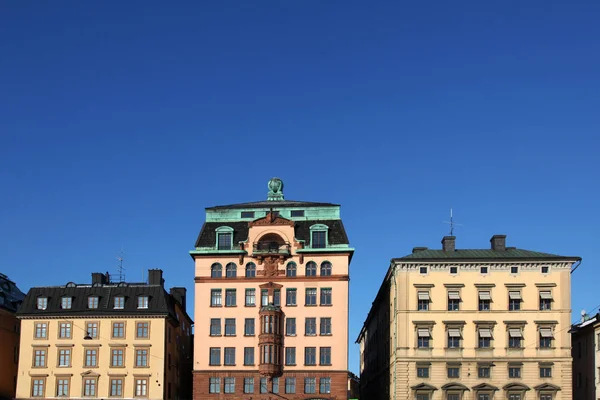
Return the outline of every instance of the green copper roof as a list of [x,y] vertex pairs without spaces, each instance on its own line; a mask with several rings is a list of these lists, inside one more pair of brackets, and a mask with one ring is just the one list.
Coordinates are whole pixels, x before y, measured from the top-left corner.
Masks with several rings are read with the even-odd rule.
[[553,254],[514,248],[506,248],[506,250],[476,249],[464,249],[451,251],[437,250],[421,250],[403,257],[392,259],[395,261],[425,260],[465,259],[463,260],[491,259],[560,259],[579,260],[579,257],[567,257]]

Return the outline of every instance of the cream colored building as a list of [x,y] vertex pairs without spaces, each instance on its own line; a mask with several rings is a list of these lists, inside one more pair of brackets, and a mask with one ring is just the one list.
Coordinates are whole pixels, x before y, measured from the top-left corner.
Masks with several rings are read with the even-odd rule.
[[571,399],[571,347],[569,330],[571,318],[570,299],[570,271],[581,258],[561,256],[507,247],[504,235],[494,235],[490,249],[456,250],[454,236],[443,237],[441,251],[415,247],[411,255],[393,260],[357,341],[360,345],[361,359],[361,395],[369,393],[368,399],[467,400],[562,400]]
[[20,399],[43,398],[114,398],[185,399],[191,397],[191,335],[192,321],[185,312],[186,288],[172,288],[170,294],[165,291],[161,270],[150,270],[148,283],[110,282],[107,275],[92,273],[92,284],[76,284],[71,282],[63,286],[31,288],[18,313],[21,324],[21,339],[16,398]]

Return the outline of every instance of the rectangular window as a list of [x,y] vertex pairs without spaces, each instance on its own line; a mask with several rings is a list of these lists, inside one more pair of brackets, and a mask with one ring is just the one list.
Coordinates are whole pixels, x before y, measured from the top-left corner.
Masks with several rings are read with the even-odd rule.
[[135,396],[138,397],[147,397],[148,395],[148,380],[145,378],[136,378],[135,381],[136,388],[135,389]]
[[520,328],[509,328],[509,348],[521,348],[522,337],[522,333]]
[[46,367],[47,351],[46,349],[35,349],[34,354],[33,367],[37,367],[39,368]]
[[211,289],[211,306],[214,307],[218,307],[222,306],[222,290],[220,289]]
[[61,367],[70,367],[71,363],[71,349],[59,349],[58,353],[59,359],[58,366]]
[[320,365],[331,365],[331,347],[321,347],[320,350]]
[[296,348],[294,347],[286,347],[285,350],[285,364],[288,365],[296,365]]
[[37,309],[42,310],[46,310],[47,308],[48,299],[45,297],[38,297],[37,300]]
[[317,289],[315,288],[306,288],[305,293],[305,305],[310,306],[318,305],[317,304]]
[[330,288],[321,288],[320,291],[320,302],[322,306],[332,305],[332,289]]
[[429,310],[430,297],[429,292],[425,291],[419,291],[418,294],[418,310],[421,311],[425,311]]
[[297,292],[295,288],[290,288],[292,289],[286,289],[286,305],[290,306],[294,306],[297,305],[297,298],[296,294]]
[[236,289],[226,289],[225,293],[226,297],[226,306],[229,307],[236,306]]
[[488,272],[488,267],[486,266],[481,266],[480,269],[480,273],[483,274],[487,274]]
[[450,269],[450,274],[454,274],[453,275],[457,274],[458,270],[459,269],[455,266],[451,266]]
[[148,362],[149,350],[147,349],[136,349],[135,351],[136,355],[136,359],[135,366],[138,367],[148,367]]
[[72,307],[72,297],[63,297],[61,300],[61,308],[64,309],[71,309]]
[[115,322],[113,323],[112,336],[114,338],[124,338],[125,336],[124,330],[125,324],[124,322]]
[[552,306],[552,300],[553,302],[552,293],[549,291],[540,291],[539,296],[540,298],[539,309],[544,311],[549,310],[551,310]]
[[311,243],[311,247],[314,248],[326,248],[326,232],[324,231],[314,231],[312,232]]
[[280,289],[274,289],[273,292],[273,305],[278,306],[282,305],[281,304],[281,293]]
[[217,347],[211,347],[209,353],[209,365],[213,366],[220,365],[221,363],[221,348]]
[[47,337],[47,323],[36,323],[35,326],[35,338],[40,339],[46,339]]
[[225,347],[224,350],[224,365],[228,365],[231,366],[235,365],[235,352],[236,348],[234,347]]
[[96,393],[97,379],[95,378],[85,378],[83,384],[84,387],[83,394],[86,397],[96,397]]
[[215,377],[211,377],[210,379],[209,377],[209,393],[220,393],[221,391],[221,385],[220,378]]
[[423,275],[427,274],[428,268],[424,266],[420,267],[419,270],[420,274],[424,274]]
[[541,328],[539,329],[540,335],[540,348],[551,348],[552,346],[553,333],[551,328]]
[[226,318],[225,321],[225,336],[235,336],[236,334],[236,322],[235,318]]
[[478,293],[479,297],[479,311],[490,311],[491,300],[491,296],[489,291],[481,291]]
[[292,210],[291,213],[291,217],[304,217],[305,215],[305,211],[303,210]]
[[490,378],[491,372],[491,367],[486,365],[484,366],[479,366],[478,369],[478,377],[481,378]]
[[448,311],[457,311],[459,310],[460,302],[460,295],[458,291],[449,291],[448,294],[448,308],[447,306]]
[[262,291],[261,289],[261,306],[265,306],[268,305],[269,301],[268,291],[267,289],[263,289]]
[[252,288],[253,289],[245,289],[245,305],[248,306],[255,306],[256,304],[256,289]]
[[124,365],[124,349],[120,348],[112,348],[111,351],[111,367],[123,367]]
[[542,366],[544,367],[540,367],[540,377],[543,378],[548,378],[552,377],[552,368],[550,367]]
[[521,300],[522,300],[520,291],[509,291],[509,311],[519,311],[521,308]]
[[460,367],[456,367],[452,366],[447,368],[447,377],[450,378],[459,378],[460,376]]
[[418,328],[417,331],[418,340],[417,345],[418,348],[429,348],[430,346],[430,337],[431,337],[429,328]]
[[93,339],[97,339],[98,337],[98,323],[96,322],[90,322],[86,323],[86,333]]
[[448,331],[448,348],[460,348],[461,333],[459,328],[449,328]]
[[479,340],[478,347],[481,348],[489,348],[491,347],[491,343],[492,337],[490,328],[479,328],[478,332]]
[[279,393],[279,378],[277,377],[273,378],[272,379],[272,393],[277,394]]
[[148,307],[149,301],[149,297],[147,296],[138,296],[138,301],[137,308],[140,309],[147,309]]
[[[540,400],[553,400],[552,395],[550,394],[541,394],[540,396]],[[543,266],[542,268],[544,268]]]
[[428,378],[429,376],[429,367],[423,366],[418,366],[417,369],[417,377],[420,378]]
[[210,336],[221,336],[221,319],[219,318],[211,318],[210,323]]
[[509,366],[509,378],[520,378],[521,376],[521,367],[515,367]]
[[64,323],[60,323],[59,336],[59,338],[71,338],[71,323],[69,322],[62,322]]
[[326,335],[332,335],[331,317],[322,317],[320,320],[320,334],[325,336]]
[[305,347],[305,365],[316,365],[316,347]]
[[58,379],[57,380],[57,386],[56,384],[57,390],[57,394],[56,392],[57,397],[68,397],[69,395],[69,387],[70,379],[60,378]]
[[549,269],[549,267],[547,266],[542,266],[541,268],[541,272],[544,274],[548,273]]
[[331,378],[327,377],[325,378],[321,377],[323,378],[320,378],[320,388],[319,392],[322,394],[327,394],[331,393]]
[[241,218],[254,218],[255,213],[252,211],[242,211],[241,214]]
[[312,394],[316,393],[316,378],[314,377],[308,377],[304,378],[304,390],[305,394]]
[[316,318],[306,318],[305,321],[305,335],[310,336],[314,336],[317,334],[316,325]]
[[110,396],[113,397],[122,397],[123,395],[123,378],[111,378],[110,381]]
[[244,335],[247,336],[254,336],[255,334],[255,319],[253,318],[246,318],[245,320],[244,331]]
[[285,378],[285,393],[288,394],[295,394],[296,392],[296,378]]
[[267,378],[263,377],[261,377],[260,380],[260,393],[268,393],[268,389]]
[[235,393],[235,378],[224,378],[224,393],[226,393],[230,394]]
[[254,378],[244,378],[244,393],[254,393]]
[[254,365],[254,347],[245,347],[244,350],[244,365]]
[[231,233],[218,233],[218,250],[231,250],[232,246],[232,237]]
[[87,367],[96,367],[97,363],[98,349],[92,349],[86,348],[85,351],[85,355],[84,366]]
[[136,325],[136,337],[139,338],[149,338],[149,322],[137,322]]
[[45,379],[43,378],[36,378],[32,380],[32,397],[45,397],[44,392],[45,394]]
[[296,318],[286,318],[286,335],[289,336],[295,336],[296,334]]
[[511,266],[511,274],[517,274],[518,272],[518,267],[516,266]]
[[125,298],[122,296],[116,296],[114,299],[114,309],[122,309],[124,308],[124,304]]

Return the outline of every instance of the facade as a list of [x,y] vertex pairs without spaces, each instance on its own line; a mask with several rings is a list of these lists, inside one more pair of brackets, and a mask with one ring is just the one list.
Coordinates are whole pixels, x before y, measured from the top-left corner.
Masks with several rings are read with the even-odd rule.
[[348,299],[349,265],[353,250],[350,246],[340,216],[340,205],[284,200],[282,181],[274,177],[269,183],[268,200],[206,208],[206,219],[191,255],[195,262],[194,399],[343,399],[347,397],[348,341]]
[[108,274],[92,273],[92,284],[77,284],[70,282],[63,286],[31,288],[17,314],[21,322],[21,347],[16,399],[51,398],[108,398],[191,399],[191,335],[192,321],[185,311],[186,288],[172,288],[168,294],[165,289],[161,270],[149,270],[148,283],[110,282]]
[[596,400],[598,392],[600,394],[600,313],[590,318],[584,312],[580,323],[573,325],[571,330],[572,340],[573,376],[573,399],[580,400]]
[[19,339],[20,325],[15,313],[22,302],[25,296],[9,278],[5,275],[0,273],[0,372],[0,399],[7,399],[14,398],[16,390],[17,373],[19,350]]
[[494,235],[489,249],[456,250],[454,236],[443,237],[441,250],[414,248],[412,254],[393,260],[358,338],[361,355],[361,396],[368,399],[467,400],[560,400],[571,399],[572,369],[570,334],[570,274],[573,267],[581,259],[506,247],[505,235]]

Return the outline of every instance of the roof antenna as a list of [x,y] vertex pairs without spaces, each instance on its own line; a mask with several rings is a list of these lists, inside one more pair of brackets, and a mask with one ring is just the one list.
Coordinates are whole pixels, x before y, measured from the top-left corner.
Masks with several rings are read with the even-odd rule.
[[123,266],[123,259],[124,261],[123,254],[124,256],[123,246],[118,256],[116,257],[119,262],[118,270],[119,282],[120,283],[125,281],[125,270]]
[[455,226],[463,226],[462,224],[454,223],[453,218],[453,210],[454,209],[450,208],[450,221],[442,221],[445,223],[450,225],[450,231],[449,235],[452,236],[454,236],[454,234],[453,234]]

